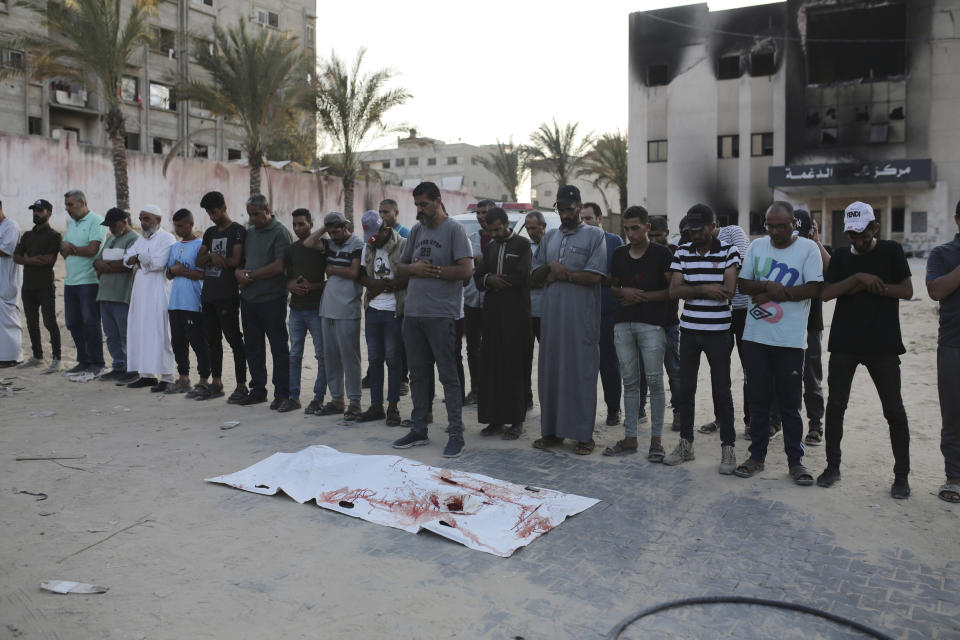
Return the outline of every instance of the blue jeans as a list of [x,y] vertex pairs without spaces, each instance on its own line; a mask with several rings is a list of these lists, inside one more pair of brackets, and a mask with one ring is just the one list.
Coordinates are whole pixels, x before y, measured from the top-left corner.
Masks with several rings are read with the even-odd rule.
[[103,330],[106,337],[107,347],[112,359],[112,369],[119,371],[126,371],[127,320],[129,305],[125,303],[104,301],[99,303]]
[[302,362],[306,336],[309,331],[313,343],[315,358],[317,362],[317,374],[313,392],[313,399],[322,403],[327,386],[326,379],[322,332],[322,323],[318,309],[296,309],[290,308],[289,313],[290,367],[289,382],[290,398],[299,401],[300,391]]
[[669,383],[671,397],[670,401],[674,414],[677,415],[679,410],[677,400],[679,395],[680,375],[680,357],[679,353],[680,333],[680,326],[677,324],[670,327],[666,328],[666,336],[667,340],[664,358],[664,363]]
[[784,445],[789,467],[800,466],[805,450],[802,443],[803,425],[800,413],[803,383],[804,350],[800,348],[779,347],[743,340],[741,353],[746,374],[751,382],[748,387],[751,443],[749,448],[751,460],[765,462],[770,434],[770,417],[774,394],[779,406],[779,416],[781,420]]
[[285,399],[289,397],[289,352],[288,337],[285,318],[287,306],[284,297],[264,302],[250,302],[241,299],[241,316],[243,328],[246,358],[250,373],[250,394],[257,396],[266,395],[267,372],[266,367],[266,340],[269,339],[273,365],[272,379],[274,387],[274,398]]
[[85,285],[64,285],[65,324],[72,336],[76,346],[78,363],[83,366],[104,367],[104,360],[101,328],[100,308],[96,300],[98,289],[98,284],[89,284]]
[[435,363],[444,392],[448,421],[448,433],[452,436],[463,436],[462,411],[463,392],[457,369],[459,346],[454,318],[407,317],[403,319],[402,335],[408,359],[411,393],[413,402],[412,431],[425,435],[427,431],[427,415],[430,411],[433,398],[433,368]]
[[402,364],[401,360],[402,340],[402,318],[396,317],[395,312],[378,310],[368,306],[366,314],[365,335],[368,351],[370,395],[372,405],[383,405],[384,369],[384,362],[387,366],[388,386],[387,399],[389,403],[398,403]]
[[733,406],[730,377],[731,350],[729,332],[694,332],[683,330],[680,336],[680,357],[681,375],[678,398],[681,427],[681,438],[694,442],[693,427],[695,412],[695,400],[701,354],[705,354],[709,363],[713,401],[722,446],[735,446],[736,435],[733,424]]
[[665,409],[665,396],[663,380],[663,364],[666,345],[666,335],[663,327],[637,322],[621,322],[614,325],[614,338],[623,386],[625,417],[624,423],[626,437],[636,437],[638,420],[642,403],[640,381],[645,380],[650,393],[651,417],[651,435],[655,437],[661,436]]

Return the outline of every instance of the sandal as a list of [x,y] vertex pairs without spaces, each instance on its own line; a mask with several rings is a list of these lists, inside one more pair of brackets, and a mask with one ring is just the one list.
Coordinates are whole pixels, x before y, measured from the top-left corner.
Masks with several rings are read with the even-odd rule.
[[658,463],[662,463],[665,456],[665,450],[661,444],[651,444],[649,449],[647,458],[649,462]]
[[391,427],[400,426],[402,422],[400,414],[397,408],[388,408],[386,412],[386,425]]
[[185,393],[191,390],[190,382],[182,382],[178,380],[178,381],[172,384],[165,392],[167,394],[176,394]]
[[340,403],[329,402],[315,412],[315,415],[322,416],[335,415],[344,413],[345,409],[344,405]]
[[199,401],[215,398],[224,397],[224,393],[222,384],[219,385],[200,383],[206,390],[202,393],[197,395],[195,399]]
[[242,404],[246,399],[250,392],[244,387],[238,386],[232,394],[228,397],[227,404]]
[[760,471],[764,470],[764,463],[751,458],[737,467],[734,471],[735,475],[742,478],[750,478]]
[[807,469],[802,465],[795,465],[789,469],[789,475],[798,486],[809,486],[813,484],[813,477]]
[[547,435],[535,440],[532,444],[533,448],[542,449],[561,446],[563,443],[564,439],[554,435]]
[[938,489],[938,497],[946,502],[953,503],[960,503],[960,482],[949,481]]
[[357,422],[370,422],[385,419],[386,415],[381,407],[375,408],[372,406],[361,413],[353,413],[349,412],[345,413],[345,418],[350,419],[349,416],[354,415],[353,419]]
[[578,455],[589,455],[594,450],[596,445],[593,439],[588,440],[590,441],[581,442],[577,442],[574,448],[574,453]]
[[519,439],[523,432],[523,428],[521,424],[521,426],[513,426],[506,428],[501,436],[501,439],[511,441]]
[[638,450],[638,446],[630,447],[625,446],[625,440],[617,441],[614,446],[607,447],[603,450],[602,455],[607,456],[618,456],[623,455],[636,454]]
[[822,444],[823,439],[823,435],[822,430],[810,429],[804,439],[804,444],[811,446],[818,446]]

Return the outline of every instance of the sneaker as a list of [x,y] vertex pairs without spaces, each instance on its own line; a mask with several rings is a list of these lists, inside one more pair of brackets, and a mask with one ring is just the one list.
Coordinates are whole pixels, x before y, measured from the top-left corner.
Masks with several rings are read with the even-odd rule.
[[249,393],[244,397],[242,401],[235,403],[244,406],[249,406],[266,402],[267,396],[265,392],[260,394]]
[[606,426],[616,426],[620,424],[620,413],[619,409],[614,411],[608,411],[607,417],[605,422]]
[[135,389],[143,388],[152,387],[158,384],[157,378],[149,377],[139,377],[138,375],[138,379],[126,385],[128,388]]
[[292,411],[301,408],[301,405],[299,401],[295,399],[288,398],[283,400],[277,410],[280,413],[284,413]]
[[31,368],[39,366],[43,363],[42,359],[34,357],[30,357],[30,358],[21,363],[17,365],[17,368],[22,369]]
[[892,497],[896,499],[905,499],[909,497],[911,492],[906,476],[897,476],[892,484],[890,492]]
[[150,387],[150,391],[154,393],[166,393],[174,387],[173,383],[165,381],[159,381],[155,386]]
[[125,370],[111,369],[111,370],[99,376],[98,379],[101,381],[114,381],[118,378],[126,373]]
[[410,432],[392,443],[392,447],[396,449],[403,449],[410,448],[414,446],[420,446],[428,444],[427,433],[419,433],[412,430]]
[[83,365],[78,363],[77,365],[63,373],[64,376],[67,377],[79,374],[84,372],[88,369],[87,365]]
[[370,422],[384,420],[386,416],[382,405],[371,405],[368,409],[357,415],[354,419],[357,422]]
[[460,456],[465,449],[465,442],[463,438],[457,435],[451,435],[448,440],[448,442],[445,447],[442,454],[446,458],[455,458]]
[[249,393],[248,389],[244,386],[238,386],[230,396],[228,397],[227,404],[243,405]]
[[308,405],[304,410],[304,414],[309,415],[314,415],[323,405],[323,401],[315,398]]
[[464,399],[463,406],[473,405],[477,404],[477,396],[475,391],[471,390]]
[[278,410],[282,404],[284,399],[283,398],[275,397],[269,406],[270,410]]
[[118,386],[126,386],[133,382],[137,381],[140,377],[137,372],[125,372],[117,377],[115,383]]
[[721,475],[732,475],[737,466],[735,451],[734,445],[724,445],[721,447],[722,457],[718,470]]
[[816,484],[820,487],[828,488],[832,486],[840,480],[840,472],[838,468],[829,466],[816,478]]
[[56,373],[60,371],[62,365],[61,360],[57,359],[53,359],[50,364],[43,372],[45,374],[49,374]]
[[716,421],[712,421],[699,427],[698,430],[700,433],[707,434],[712,434],[718,431],[718,426]]
[[681,438],[675,449],[662,460],[663,464],[670,466],[681,464],[681,463],[694,460],[695,458],[693,443],[687,439]]

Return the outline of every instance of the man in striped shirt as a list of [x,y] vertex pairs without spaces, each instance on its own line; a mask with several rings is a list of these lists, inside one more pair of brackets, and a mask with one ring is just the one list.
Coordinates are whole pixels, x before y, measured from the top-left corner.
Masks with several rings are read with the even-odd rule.
[[710,367],[712,392],[721,440],[721,462],[718,473],[730,476],[737,466],[734,448],[736,436],[733,424],[733,407],[730,377],[730,329],[732,319],[730,301],[734,294],[741,258],[736,246],[723,243],[712,234],[717,224],[715,214],[709,206],[698,204],[690,208],[684,222],[690,233],[691,241],[680,246],[677,250],[670,268],[672,275],[670,286],[671,299],[685,299],[681,317],[679,405],[682,437],[675,450],[663,459],[663,464],[676,465],[694,459],[693,439],[694,405],[701,352],[706,354]]

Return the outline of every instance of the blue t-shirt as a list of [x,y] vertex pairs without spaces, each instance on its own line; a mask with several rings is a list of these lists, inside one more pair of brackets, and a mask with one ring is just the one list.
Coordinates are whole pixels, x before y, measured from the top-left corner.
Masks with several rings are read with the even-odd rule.
[[[194,280],[181,276],[173,278],[168,308],[172,310],[181,310],[199,312],[201,307],[202,280]],[[189,241],[176,243],[170,249],[167,267],[169,268],[178,263],[183,265],[190,269],[197,269],[195,262],[202,241],[199,237]]]
[[[753,241],[750,245],[739,276],[742,280],[754,280],[760,282],[776,282],[786,287],[800,286],[809,282],[823,282],[822,258],[815,242],[805,238],[796,238],[792,244],[783,249],[773,247],[768,236]],[[772,301],[759,305],[750,304],[742,339],[772,346],[794,348],[805,348],[807,339],[807,325],[811,300],[807,299],[800,301]]]
[[408,238],[410,232],[408,228],[398,222],[397,222],[394,229],[402,238]]

